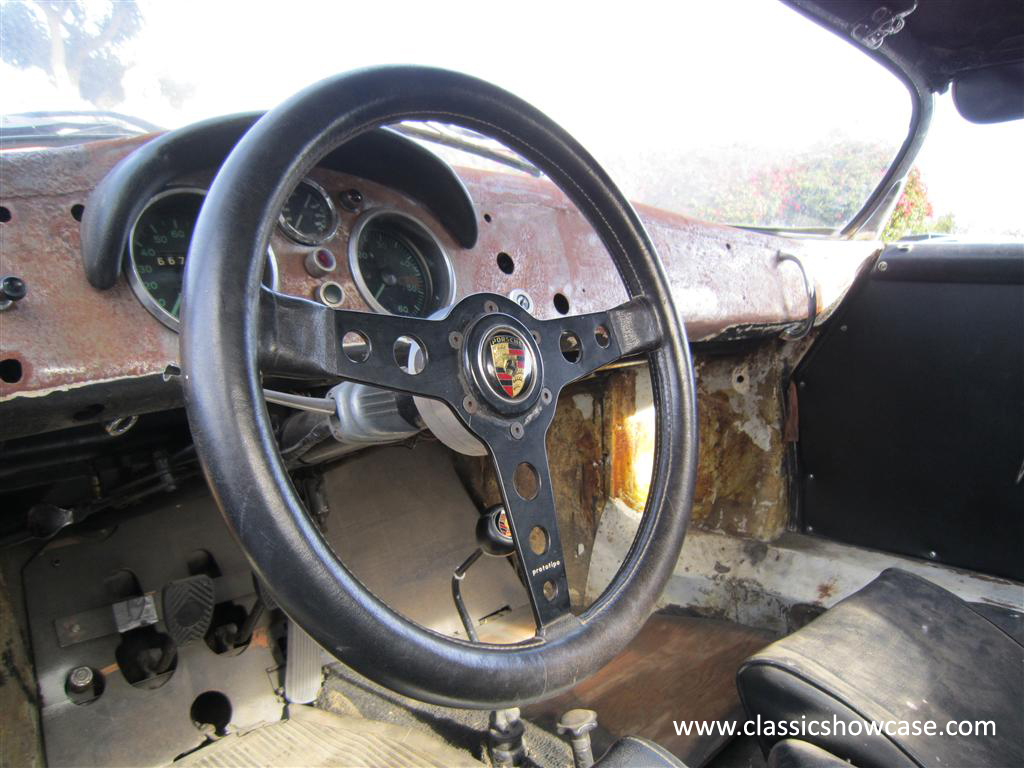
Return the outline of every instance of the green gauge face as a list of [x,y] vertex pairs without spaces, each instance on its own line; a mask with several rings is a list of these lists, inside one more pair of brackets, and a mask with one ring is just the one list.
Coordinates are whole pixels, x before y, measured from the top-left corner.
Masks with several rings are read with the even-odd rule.
[[187,191],[169,193],[151,203],[138,220],[132,232],[130,244],[131,269],[154,308],[164,312],[176,321],[179,316],[184,265],[196,221],[204,198],[200,193]]
[[361,231],[358,246],[358,267],[367,291],[384,310],[392,314],[414,316],[424,316],[432,292],[429,271],[419,251],[401,234],[384,225],[371,224]]
[[286,201],[281,214],[280,223],[283,230],[293,239],[303,244],[316,245],[325,241],[333,235],[338,224],[336,211],[325,191],[310,181],[306,180],[299,183]]

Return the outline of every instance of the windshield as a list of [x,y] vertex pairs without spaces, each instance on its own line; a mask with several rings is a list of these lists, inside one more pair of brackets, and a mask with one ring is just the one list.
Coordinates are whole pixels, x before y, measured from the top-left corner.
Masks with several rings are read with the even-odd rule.
[[[171,128],[219,114],[269,108],[315,80],[351,68],[398,62],[436,65],[468,72],[503,86],[545,111],[590,149],[632,200],[714,221],[774,227],[837,229],[853,216],[880,179],[907,133],[911,102],[904,86],[867,56],[780,3],[760,0],[701,3],[634,2],[623,4],[517,3],[512,6],[478,3],[344,3],[295,0],[286,4],[134,0],[56,3],[31,0],[1,0],[5,125],[13,126],[24,112],[102,110]],[[63,117],[62,142],[141,130],[123,122],[106,122],[81,134]]]

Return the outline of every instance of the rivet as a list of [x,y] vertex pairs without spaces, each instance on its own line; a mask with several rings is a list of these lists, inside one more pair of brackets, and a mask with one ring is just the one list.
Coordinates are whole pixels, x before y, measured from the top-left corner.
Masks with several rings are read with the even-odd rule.
[[510,428],[510,433],[514,439],[521,439],[524,435],[524,429],[521,423],[515,421]]

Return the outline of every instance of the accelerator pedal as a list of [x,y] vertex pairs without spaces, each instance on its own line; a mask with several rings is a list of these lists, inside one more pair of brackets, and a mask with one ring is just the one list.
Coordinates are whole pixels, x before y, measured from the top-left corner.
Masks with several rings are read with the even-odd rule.
[[329,655],[295,622],[289,619],[287,634],[287,661],[285,673],[285,697],[290,703],[306,704],[316,700],[323,681],[323,666],[330,661]]

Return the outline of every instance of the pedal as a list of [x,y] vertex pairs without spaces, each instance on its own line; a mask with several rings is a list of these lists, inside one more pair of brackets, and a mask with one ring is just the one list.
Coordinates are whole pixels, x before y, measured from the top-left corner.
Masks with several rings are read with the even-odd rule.
[[314,701],[317,697],[323,681],[323,666],[331,659],[318,643],[295,622],[289,618],[287,634],[287,661],[285,673],[285,697],[289,702],[305,704]]
[[163,618],[168,634],[179,647],[204,637],[210,627],[215,603],[214,581],[208,575],[198,575],[168,583],[163,589]]

